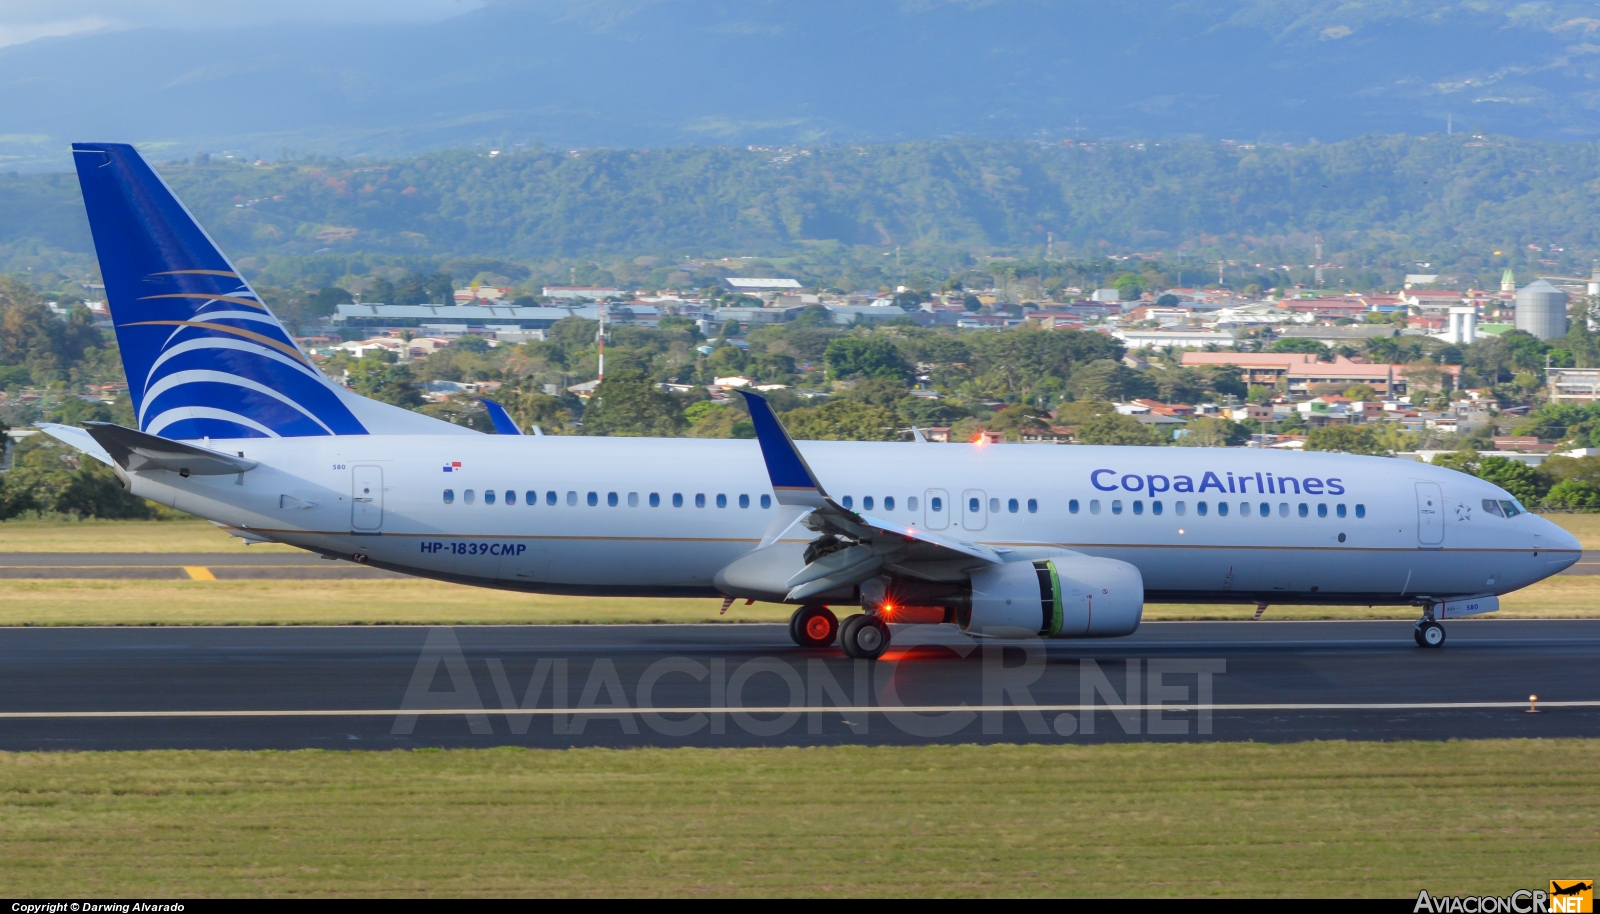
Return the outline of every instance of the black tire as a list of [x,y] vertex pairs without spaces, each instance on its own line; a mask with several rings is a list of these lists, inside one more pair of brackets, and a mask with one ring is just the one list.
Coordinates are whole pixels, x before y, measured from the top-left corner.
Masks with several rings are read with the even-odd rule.
[[841,644],[849,656],[859,659],[877,659],[887,650],[890,640],[890,633],[887,624],[877,617],[864,615],[852,618],[853,624],[841,631]]
[[1422,637],[1421,624],[1419,623],[1414,626],[1414,640],[1419,647],[1427,647]]
[[1445,629],[1439,622],[1430,620],[1421,623],[1417,626],[1416,637],[1420,646],[1427,648],[1437,648],[1442,647],[1446,639]]
[[856,614],[846,618],[840,625],[837,638],[840,649],[848,656],[854,658],[859,658],[854,646],[854,631],[867,617],[863,614]]
[[799,646],[807,648],[822,648],[832,645],[839,635],[840,627],[837,617],[826,606],[806,606],[801,608],[791,617],[791,636]]

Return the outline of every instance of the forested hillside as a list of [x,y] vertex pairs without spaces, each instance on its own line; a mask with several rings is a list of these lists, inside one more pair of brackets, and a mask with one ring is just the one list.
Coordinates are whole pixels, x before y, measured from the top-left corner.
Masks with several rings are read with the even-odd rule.
[[[1336,144],[1295,148],[1201,143],[1093,144],[959,141],[780,149],[681,148],[657,150],[506,150],[497,155],[460,151],[382,162],[327,160],[252,165],[214,157],[161,165],[163,175],[218,240],[238,258],[361,252],[424,260],[477,255],[526,261],[592,255],[784,254],[834,242],[846,247],[1040,254],[1051,231],[1060,257],[1093,257],[1141,251],[1202,264],[1220,257],[1304,264],[1320,231],[1333,261],[1352,268],[1404,266],[1411,260],[1472,272],[1524,265],[1546,271],[1584,269],[1600,249],[1600,149],[1592,145],[1459,136],[1372,136]],[[91,247],[72,175],[13,175],[0,178],[0,239],[9,269],[50,267],[49,257],[88,255]]]

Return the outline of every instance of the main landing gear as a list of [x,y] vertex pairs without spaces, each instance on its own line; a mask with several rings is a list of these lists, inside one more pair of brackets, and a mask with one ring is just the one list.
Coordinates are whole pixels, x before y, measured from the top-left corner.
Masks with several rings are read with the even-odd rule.
[[826,606],[802,606],[792,614],[789,626],[790,636],[798,646],[809,648],[827,647],[833,643],[839,632],[840,627],[836,616]]
[[833,613],[825,606],[802,606],[791,615],[789,631],[793,641],[803,648],[819,648],[829,646],[837,639],[840,647],[847,656],[859,659],[877,659],[887,650],[890,640],[890,631],[887,624],[877,615],[857,614],[849,617],[841,624]]
[[1446,637],[1445,629],[1434,617],[1434,605],[1425,606],[1423,617],[1414,625],[1414,638],[1419,647],[1428,648],[1439,648],[1445,643]]
[[839,635],[839,645],[846,655],[856,659],[877,659],[887,650],[890,640],[890,632],[887,624],[876,615],[857,614],[847,618],[841,627]]

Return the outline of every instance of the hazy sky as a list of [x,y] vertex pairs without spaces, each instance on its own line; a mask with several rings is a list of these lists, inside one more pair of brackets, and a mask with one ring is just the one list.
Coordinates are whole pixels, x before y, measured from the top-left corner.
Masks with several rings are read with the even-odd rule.
[[178,28],[245,26],[297,21],[346,22],[425,22],[449,17],[483,6],[482,0],[0,0],[0,47],[47,37],[152,26]]

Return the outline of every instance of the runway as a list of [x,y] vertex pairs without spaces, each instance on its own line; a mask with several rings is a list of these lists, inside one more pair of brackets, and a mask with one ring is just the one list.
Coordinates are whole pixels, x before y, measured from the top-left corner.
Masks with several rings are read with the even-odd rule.
[[[314,580],[401,578],[406,576],[339,560],[328,560],[311,553],[258,552],[253,553],[0,553],[0,579],[239,580],[243,579]],[[1561,573],[1568,575],[1600,575],[1600,551],[1589,551],[1575,564]]]
[[[0,749],[287,748],[410,748],[430,746],[712,746],[1017,742],[1369,740],[1595,736],[1600,730],[1600,621],[1468,620],[1448,623],[1449,641],[1440,651],[1416,648],[1405,622],[1149,622],[1130,638],[1091,642],[978,642],[944,626],[896,627],[894,649],[878,662],[848,660],[836,650],[801,651],[777,625],[524,626],[516,627],[0,628]],[[1539,695],[1539,713],[1527,713],[1529,694]]]

